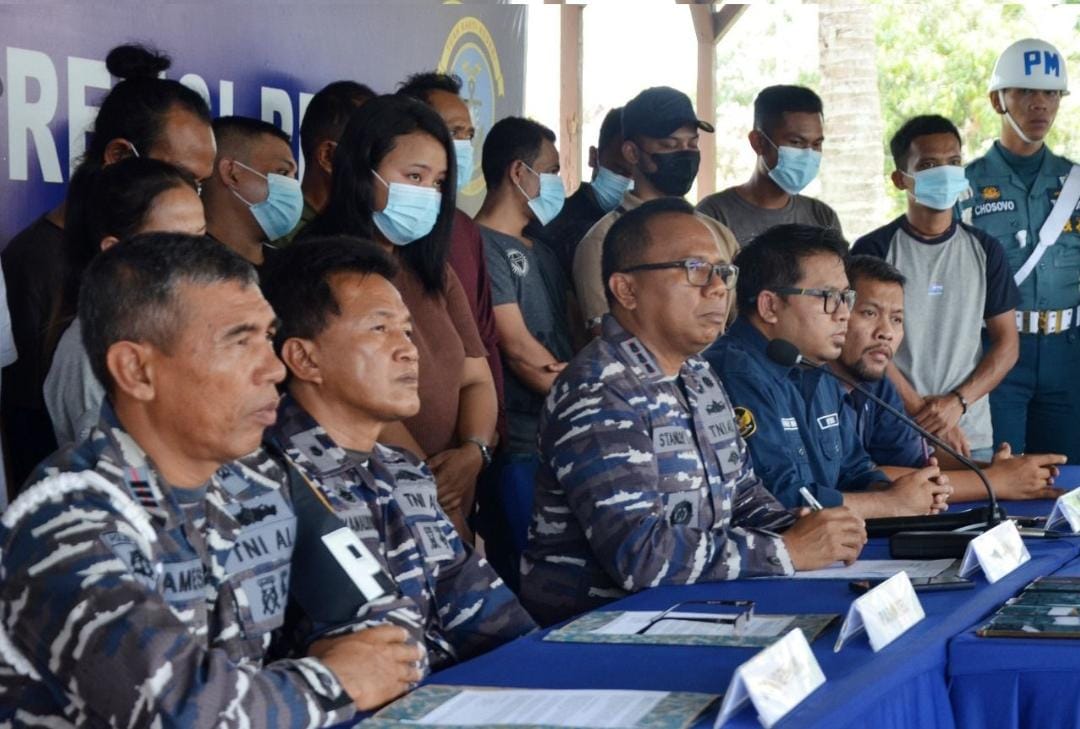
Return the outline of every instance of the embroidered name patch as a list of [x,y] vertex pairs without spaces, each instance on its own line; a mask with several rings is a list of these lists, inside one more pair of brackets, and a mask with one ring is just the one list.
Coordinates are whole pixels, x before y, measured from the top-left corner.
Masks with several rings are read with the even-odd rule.
[[821,430],[839,427],[839,419],[836,413],[830,413],[817,418],[817,422]]

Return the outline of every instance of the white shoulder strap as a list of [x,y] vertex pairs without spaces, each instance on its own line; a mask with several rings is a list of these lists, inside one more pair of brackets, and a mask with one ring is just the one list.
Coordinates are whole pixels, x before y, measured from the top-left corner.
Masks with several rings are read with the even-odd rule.
[[1080,165],[1074,164],[1061,190],[1053,208],[1040,229],[1038,245],[1013,277],[1017,286],[1021,285],[1031,273],[1049,247],[1055,244],[1063,231],[1064,226],[1069,217],[1075,209],[1080,198]]

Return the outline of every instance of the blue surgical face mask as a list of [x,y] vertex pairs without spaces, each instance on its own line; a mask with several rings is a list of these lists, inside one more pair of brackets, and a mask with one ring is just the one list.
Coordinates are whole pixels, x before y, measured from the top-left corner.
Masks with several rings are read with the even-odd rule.
[[515,183],[522,194],[526,197],[528,206],[532,211],[538,222],[542,225],[546,225],[558,215],[562,208],[565,200],[565,189],[559,175],[550,173],[538,173],[526,164],[525,166],[529,171],[538,176],[540,185],[539,194],[534,198],[530,198],[520,186]]
[[457,169],[457,189],[459,193],[468,184],[472,177],[473,171],[473,165],[474,149],[472,140],[462,140],[456,139],[453,140]]
[[291,232],[299,222],[302,212],[304,200],[299,180],[278,173],[263,174],[234,159],[236,165],[266,180],[268,189],[267,196],[262,202],[254,203],[247,200],[232,188],[233,194],[248,206],[254,218],[270,241],[279,239]]
[[816,178],[819,170],[821,159],[821,152],[810,148],[799,148],[787,146],[778,146],[767,136],[761,131],[762,136],[778,151],[778,163],[768,172],[768,176],[783,190],[790,195],[795,195],[800,192]]
[[429,234],[434,227],[440,213],[442,197],[440,192],[434,188],[395,182],[388,183],[373,170],[372,174],[389,190],[385,209],[373,212],[373,221],[379,230],[392,244],[399,246],[407,245]]
[[621,175],[605,167],[600,166],[596,176],[591,183],[592,189],[601,208],[606,212],[613,210],[633,183],[632,179]]
[[955,165],[943,165],[918,171],[913,175],[904,172],[900,173],[914,180],[913,196],[916,202],[930,209],[942,211],[951,209],[956,203],[960,195],[967,191],[969,184],[963,167]]

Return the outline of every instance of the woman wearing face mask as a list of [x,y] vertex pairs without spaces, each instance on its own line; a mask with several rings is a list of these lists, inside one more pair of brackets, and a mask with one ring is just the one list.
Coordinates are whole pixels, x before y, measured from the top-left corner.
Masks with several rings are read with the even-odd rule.
[[41,392],[58,333],[48,326],[56,318],[61,290],[76,289],[87,261],[64,233],[67,226],[80,227],[81,206],[88,178],[99,169],[129,157],[140,156],[167,161],[188,171],[197,180],[207,179],[213,170],[215,147],[207,104],[198,94],[175,80],[158,78],[172,64],[168,56],[138,46],[126,45],[112,49],[105,60],[109,73],[120,79],[101,103],[82,160],[72,176],[64,203],[42,216],[13,238],[2,254],[18,361],[3,370],[2,420],[10,446],[7,450],[13,483],[21,483],[44,457],[56,448],[50,423]]
[[[88,177],[81,239],[77,244],[86,260],[133,235],[151,232],[178,232],[200,235],[205,233],[206,225],[201,201],[196,191],[195,181],[189,173],[170,164],[153,159],[130,158],[96,171]],[[65,325],[44,384],[43,395],[59,446],[81,442],[98,420],[100,407],[105,395],[103,387],[93,373],[83,345],[79,323],[76,315],[77,291],[65,291],[55,326]]]
[[466,521],[472,508],[477,475],[489,459],[495,435],[497,400],[485,351],[459,280],[445,262],[455,207],[456,158],[445,122],[430,108],[414,99],[398,96],[382,96],[371,100],[355,112],[342,136],[334,158],[330,198],[325,211],[304,229],[303,237],[346,234],[374,240],[396,255],[402,269],[394,281],[413,317],[413,337],[419,351],[419,390],[421,409],[417,415],[384,430],[379,441],[408,448],[427,461],[436,478],[440,503],[464,539],[472,540]]

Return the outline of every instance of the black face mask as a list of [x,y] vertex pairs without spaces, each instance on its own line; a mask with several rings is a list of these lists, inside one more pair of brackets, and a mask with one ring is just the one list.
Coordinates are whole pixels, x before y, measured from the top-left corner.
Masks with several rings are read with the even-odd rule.
[[673,196],[684,196],[690,189],[698,172],[700,163],[700,152],[696,150],[684,150],[668,153],[654,153],[650,155],[653,162],[657,168],[655,172],[646,172],[642,170],[649,181],[659,190],[666,195]]

